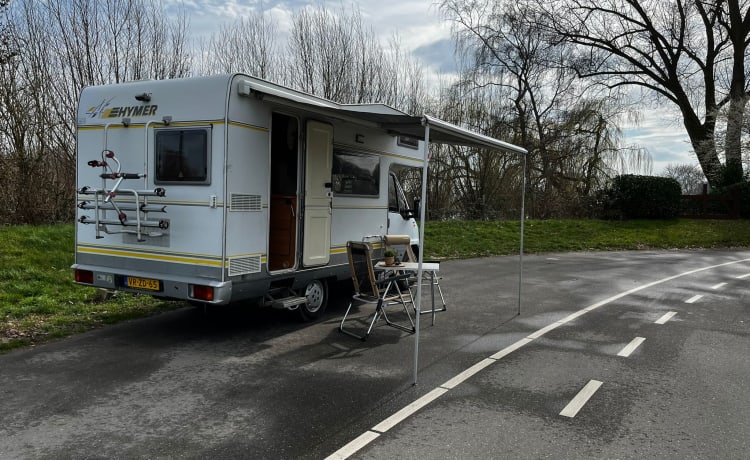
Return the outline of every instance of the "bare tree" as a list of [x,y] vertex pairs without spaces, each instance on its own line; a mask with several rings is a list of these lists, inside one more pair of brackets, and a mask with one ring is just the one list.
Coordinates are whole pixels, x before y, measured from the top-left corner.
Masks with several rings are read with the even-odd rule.
[[8,177],[0,183],[3,207],[1,219],[22,222],[58,221],[72,217],[75,175],[74,162],[75,133],[78,97],[83,87],[138,78],[170,78],[187,74],[190,62],[185,45],[187,24],[183,15],[173,19],[167,19],[156,2],[148,0],[16,0],[9,13],[14,32],[11,44],[17,52],[6,65],[0,65],[0,110],[4,115],[0,120],[0,143],[4,174]]
[[0,65],[7,63],[11,58],[17,54],[17,52],[13,46],[13,30],[12,25],[8,19],[7,13],[8,5],[10,4],[10,0],[0,0]]
[[597,81],[611,88],[634,86],[670,102],[680,110],[688,136],[703,171],[711,183],[716,183],[721,175],[722,165],[715,139],[717,118],[720,109],[728,105],[727,134],[724,146],[725,167],[734,168],[741,178],[740,129],[748,97],[745,64],[750,25],[750,10],[745,0],[676,0],[669,2],[654,0],[533,0],[546,16],[550,33],[558,34],[562,39],[577,46],[578,54],[575,68],[579,76]]
[[[594,192],[625,154],[637,163],[649,160],[642,150],[625,150],[620,147],[620,132],[615,125],[622,113],[616,93],[611,92],[600,96],[584,88],[571,68],[572,50],[566,43],[562,43],[539,25],[547,18],[523,4],[486,1],[465,2],[458,0],[445,0],[440,4],[444,12],[454,23],[460,51],[464,54],[473,53],[474,62],[459,85],[461,98],[471,92],[492,92],[484,104],[482,114],[471,119],[480,120],[485,117],[503,126],[502,136],[528,149],[529,209],[534,216],[547,217],[575,212],[583,198]],[[498,115],[497,107],[503,108]]]
[[245,72],[261,78],[278,81],[283,78],[282,59],[279,53],[279,46],[276,41],[279,34],[278,25],[260,10],[246,17],[238,19],[233,23],[221,25],[216,33],[211,35],[209,39],[199,49],[200,56],[198,73],[203,74]]
[[702,193],[705,177],[699,165],[681,164],[675,164],[671,163],[666,166],[662,175],[665,177],[673,178],[679,183],[683,194],[698,194]]
[[394,40],[386,47],[379,42],[372,28],[366,27],[358,10],[348,13],[344,10],[337,12],[321,8],[300,10],[293,16],[293,27],[287,45],[285,82],[294,88],[340,102],[349,103],[381,102],[412,113],[419,112],[427,93],[419,65],[401,52],[398,41]]

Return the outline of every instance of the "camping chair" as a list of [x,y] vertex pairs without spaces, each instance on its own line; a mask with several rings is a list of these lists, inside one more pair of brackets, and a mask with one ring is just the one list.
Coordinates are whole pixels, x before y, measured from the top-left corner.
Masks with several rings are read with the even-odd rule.
[[[418,259],[415,254],[411,246],[411,240],[409,235],[385,235],[384,240],[386,246],[391,247],[401,254],[401,260],[411,262],[417,263]],[[431,292],[434,296],[434,288],[437,288],[441,301],[442,307],[434,310],[434,312],[439,312],[446,311],[446,302],[440,284],[441,277],[436,275],[433,271],[429,273],[423,273],[422,280],[423,286],[430,286],[433,290]],[[409,285],[410,289],[415,288],[417,281],[415,271],[409,279]],[[433,310],[422,310],[421,314],[434,313]],[[439,263],[439,261],[429,261],[425,260],[422,262]]]
[[[402,275],[390,274],[376,280],[372,259],[372,249],[369,243],[349,241],[347,245],[347,250],[354,288],[355,292],[339,327],[339,331],[356,338],[365,341],[372,331],[374,326],[381,316],[389,326],[411,333],[416,331],[414,323],[406,306],[406,301],[397,284],[399,280],[405,279],[409,275]],[[355,301],[375,305],[375,311],[364,335],[359,335],[344,328],[345,323]],[[400,304],[407,316],[410,326],[395,323],[388,318],[386,311],[387,306]]]

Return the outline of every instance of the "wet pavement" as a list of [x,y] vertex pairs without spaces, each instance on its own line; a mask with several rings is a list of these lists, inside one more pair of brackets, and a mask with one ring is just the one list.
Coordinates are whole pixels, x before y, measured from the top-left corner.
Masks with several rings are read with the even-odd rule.
[[[418,384],[414,386],[414,336],[382,325],[363,343],[336,331],[348,303],[348,283],[337,286],[322,322],[303,324],[286,312],[237,306],[210,311],[188,308],[105,328],[33,348],[0,356],[0,458],[324,458],[336,452],[358,458],[627,458],[645,457],[743,458],[748,449],[750,383],[750,276],[750,251],[667,251],[556,254],[525,256],[519,313],[518,257],[502,257],[443,262],[440,273],[449,311],[438,313],[433,327],[428,314],[421,317]],[[559,415],[588,382],[602,383],[573,417]],[[382,423],[428,394],[430,401],[392,423]],[[618,355],[635,337],[643,340],[627,357]],[[347,451],[340,450],[355,439],[369,440]],[[502,357],[496,353],[510,345],[516,349]],[[670,311],[675,314],[662,324],[655,323]],[[481,362],[482,370],[465,372]]]

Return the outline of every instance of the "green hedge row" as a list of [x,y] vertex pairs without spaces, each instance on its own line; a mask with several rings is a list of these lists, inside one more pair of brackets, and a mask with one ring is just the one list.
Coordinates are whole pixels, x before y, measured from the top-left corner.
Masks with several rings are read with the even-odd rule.
[[612,218],[637,219],[669,219],[678,217],[680,209],[681,186],[675,179],[663,177],[634,175],[621,175],[614,178],[609,188],[605,191],[604,206],[605,216]]

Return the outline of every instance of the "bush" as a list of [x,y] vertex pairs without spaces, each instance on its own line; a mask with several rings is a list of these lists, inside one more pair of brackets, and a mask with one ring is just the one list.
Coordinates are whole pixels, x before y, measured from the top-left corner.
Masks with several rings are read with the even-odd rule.
[[619,217],[629,219],[645,218],[650,219],[669,219],[679,217],[681,190],[679,182],[671,178],[650,176],[628,175],[622,175],[614,178],[611,185],[605,192],[604,213],[606,217]]

